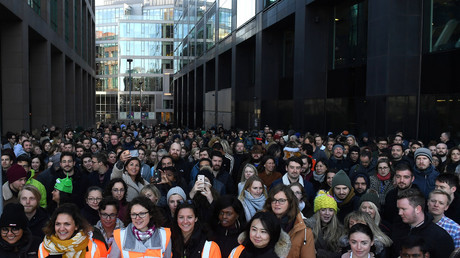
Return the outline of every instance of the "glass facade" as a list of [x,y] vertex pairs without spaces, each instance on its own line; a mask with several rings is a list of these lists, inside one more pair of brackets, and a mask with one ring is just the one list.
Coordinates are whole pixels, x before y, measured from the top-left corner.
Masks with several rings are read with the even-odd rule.
[[430,17],[429,24],[428,34],[429,38],[429,51],[431,52],[442,51],[460,48],[460,2],[453,0],[438,1],[434,0],[430,0],[430,4],[429,13],[426,13],[425,17]]
[[[174,107],[166,101],[172,100],[172,96],[164,96],[164,93],[169,91],[169,77],[173,70],[174,29],[173,22],[175,13],[173,8],[172,1],[151,1],[145,4],[143,0],[137,0],[127,4],[122,1],[114,1],[109,5],[96,6],[96,69],[97,79],[96,84],[97,114],[96,121],[134,120],[141,119],[145,122],[161,122],[153,119],[170,118]],[[130,87],[129,75],[131,71],[132,87]],[[129,67],[128,59],[133,59]],[[128,98],[131,91],[132,101]],[[129,112],[131,106],[132,113]]]

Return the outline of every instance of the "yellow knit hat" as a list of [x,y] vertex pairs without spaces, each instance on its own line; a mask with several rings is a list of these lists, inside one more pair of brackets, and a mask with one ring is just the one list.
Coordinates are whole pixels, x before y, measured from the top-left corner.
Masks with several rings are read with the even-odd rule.
[[335,210],[335,212],[336,214],[338,210],[337,203],[333,197],[322,190],[320,190],[317,195],[317,196],[314,200],[314,211],[315,213],[319,210],[323,208],[331,208]]

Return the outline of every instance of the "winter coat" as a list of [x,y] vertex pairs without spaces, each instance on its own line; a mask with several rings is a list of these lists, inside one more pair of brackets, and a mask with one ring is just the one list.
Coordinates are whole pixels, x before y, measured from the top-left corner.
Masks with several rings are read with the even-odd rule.
[[415,178],[412,184],[416,184],[419,188],[422,193],[424,193],[426,199],[427,198],[428,198],[431,191],[435,189],[435,181],[439,173],[432,164],[428,168],[422,171],[420,170],[415,166],[414,165],[413,170]]
[[41,241],[38,237],[33,236],[30,231],[27,229],[25,229],[23,235],[19,241],[16,244],[12,245],[8,243],[4,240],[0,238],[0,257],[5,258],[33,258],[38,257],[37,251]]
[[373,189],[374,190],[378,193],[380,204],[383,206],[385,203],[385,198],[389,191],[393,189],[394,188],[393,181],[391,178],[382,182],[377,176],[378,175],[373,175],[371,176],[370,177],[370,185],[369,189]]
[[305,225],[303,218],[301,213],[298,213],[295,219],[293,228],[288,232],[291,240],[291,247],[289,253],[287,257],[289,258],[312,257],[316,257],[315,245],[312,230]]
[[141,177],[143,182],[142,183],[138,183],[134,182],[130,176],[126,173],[125,174],[123,168],[119,167],[123,167],[123,163],[119,161],[115,165],[112,170],[111,179],[116,178],[122,178],[128,186],[127,193],[127,201],[129,202],[133,199],[139,195],[142,188],[149,183],[146,181]]

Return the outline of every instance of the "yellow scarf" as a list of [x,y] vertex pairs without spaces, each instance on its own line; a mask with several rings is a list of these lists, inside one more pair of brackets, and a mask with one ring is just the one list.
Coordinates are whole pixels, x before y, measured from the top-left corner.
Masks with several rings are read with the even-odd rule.
[[72,258],[77,257],[84,258],[86,254],[86,248],[88,245],[89,239],[87,235],[80,231],[75,236],[70,239],[66,240],[60,240],[56,235],[49,236],[45,236],[44,241],[44,248],[48,251],[50,255],[57,255],[61,254],[65,258]]

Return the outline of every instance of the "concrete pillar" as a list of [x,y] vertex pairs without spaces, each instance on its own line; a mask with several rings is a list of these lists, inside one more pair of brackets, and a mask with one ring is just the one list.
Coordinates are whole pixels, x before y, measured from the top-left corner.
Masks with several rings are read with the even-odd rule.
[[52,123],[60,127],[66,127],[66,110],[67,106],[66,103],[66,99],[65,76],[66,78],[65,69],[65,55],[57,49],[53,49],[51,57],[51,86],[52,92],[51,96],[52,100]]
[[51,124],[52,112],[50,103],[52,102],[51,95],[51,47],[50,42],[43,39],[30,42],[30,93],[31,123],[31,128],[40,128],[42,124]]
[[[75,104],[79,111],[83,104],[82,100],[83,96],[82,89],[82,72],[81,67],[77,66],[76,65],[74,69],[75,73]],[[76,124],[80,126],[83,122],[83,113],[81,112],[77,112],[76,117]]]
[[83,115],[81,123],[78,124],[82,126],[86,124],[88,120],[88,110],[87,110],[89,102],[88,99],[89,94],[88,85],[88,73],[84,70],[82,70],[82,82],[81,86],[82,90],[82,103],[81,107],[85,107],[86,108],[86,112],[82,112],[82,116]]
[[67,59],[65,68],[66,72],[66,81],[65,85],[66,91],[66,102],[67,106],[66,111],[66,124],[70,125],[70,126],[74,127],[78,125],[76,117],[79,110],[81,110],[76,103],[76,89],[77,85],[75,85],[75,62],[71,60]]
[[1,79],[2,101],[2,115],[3,121],[2,126],[4,132],[9,131],[18,131],[23,129],[30,130],[29,105],[29,58],[28,25],[19,21],[16,22],[1,23],[2,31],[0,35],[1,39]]

